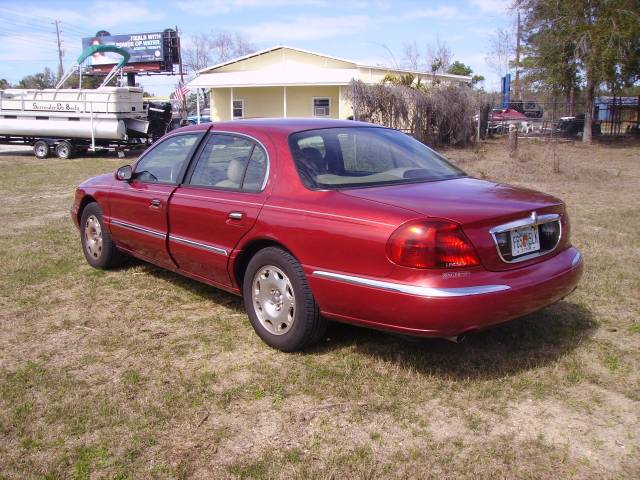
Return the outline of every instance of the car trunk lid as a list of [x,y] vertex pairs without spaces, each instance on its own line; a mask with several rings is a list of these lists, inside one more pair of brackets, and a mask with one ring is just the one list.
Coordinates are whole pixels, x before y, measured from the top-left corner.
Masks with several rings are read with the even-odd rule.
[[549,256],[544,255],[524,261],[512,263],[504,260],[499,253],[491,230],[501,225],[531,218],[533,211],[537,217],[554,214],[562,215],[563,227],[566,220],[562,201],[550,195],[523,188],[465,177],[450,180],[343,190],[344,194],[404,208],[425,216],[453,221],[461,225],[463,230],[474,246],[484,267],[490,270],[508,270],[539,261]]

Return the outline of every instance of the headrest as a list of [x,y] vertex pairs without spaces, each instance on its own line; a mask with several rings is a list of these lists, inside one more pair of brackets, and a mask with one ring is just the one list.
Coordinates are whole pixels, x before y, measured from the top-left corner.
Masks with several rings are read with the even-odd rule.
[[239,184],[241,183],[244,170],[245,166],[243,161],[236,159],[232,159],[227,168],[227,176],[230,181]]
[[318,149],[311,147],[306,147],[300,150],[300,152],[308,165],[310,167],[314,170],[316,174],[327,170],[326,166],[327,166],[322,154]]

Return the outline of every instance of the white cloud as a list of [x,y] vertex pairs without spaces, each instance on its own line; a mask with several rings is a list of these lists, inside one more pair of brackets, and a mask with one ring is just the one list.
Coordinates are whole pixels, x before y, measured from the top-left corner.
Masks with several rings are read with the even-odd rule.
[[506,0],[469,0],[469,2],[472,6],[477,8],[483,12],[490,13],[505,13],[510,3]]
[[409,19],[414,18],[451,18],[457,15],[459,13],[455,7],[445,6],[441,6],[434,9],[427,8],[423,9],[419,9],[412,11],[404,16]]
[[60,8],[56,9],[28,4],[21,7],[2,7],[2,15],[8,17],[12,16],[20,22],[26,21],[49,25],[53,19],[61,19],[62,29],[65,25],[73,26],[74,30],[86,30],[89,35],[92,30],[100,28],[111,28],[121,25],[128,25],[136,23],[157,21],[166,17],[165,12],[153,10],[142,3],[133,4],[127,1],[119,0],[111,1],[99,0],[90,4],[82,10]]
[[348,15],[332,17],[328,16],[323,17],[317,16],[298,16],[285,20],[269,21],[247,27],[236,28],[242,33],[248,36],[250,40],[259,43],[286,43],[296,41],[321,39],[352,35],[357,32],[370,28],[372,22],[371,18],[365,15]]
[[177,7],[187,13],[208,16],[219,14],[227,13],[231,11],[246,8],[265,8],[284,7],[307,6],[328,6],[330,2],[323,0],[181,0],[176,3]]
[[143,4],[124,1],[99,1],[92,4],[87,15],[83,15],[83,23],[88,23],[95,27],[111,28],[123,24],[143,23],[158,21],[167,17],[164,12],[148,8]]
[[237,26],[237,30],[248,36],[251,41],[258,43],[285,43],[298,41],[349,36],[362,31],[374,28],[384,28],[387,24],[405,22],[417,19],[432,18],[451,18],[456,16],[458,12],[454,7],[442,6],[434,9],[423,8],[396,15],[383,15],[373,16],[362,14],[331,16],[296,16],[281,20],[268,21],[250,26]]

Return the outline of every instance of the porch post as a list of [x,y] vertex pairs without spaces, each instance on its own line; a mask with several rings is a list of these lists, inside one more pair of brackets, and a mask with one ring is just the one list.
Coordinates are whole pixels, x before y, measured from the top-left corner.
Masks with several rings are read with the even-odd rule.
[[196,89],[196,99],[197,119],[197,124],[200,124],[201,115],[200,110],[200,89]]
[[284,86],[283,101],[283,115],[286,119],[287,115],[287,88],[288,87]]
[[232,86],[230,89],[230,115],[229,119],[232,120],[234,119],[233,114],[233,108],[234,90]]

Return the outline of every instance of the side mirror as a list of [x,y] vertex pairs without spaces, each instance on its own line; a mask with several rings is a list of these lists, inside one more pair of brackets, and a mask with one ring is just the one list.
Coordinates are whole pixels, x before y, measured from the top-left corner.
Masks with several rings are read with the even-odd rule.
[[131,165],[124,165],[126,166],[122,166],[117,169],[115,174],[115,178],[120,181],[130,181],[132,178],[132,169]]

